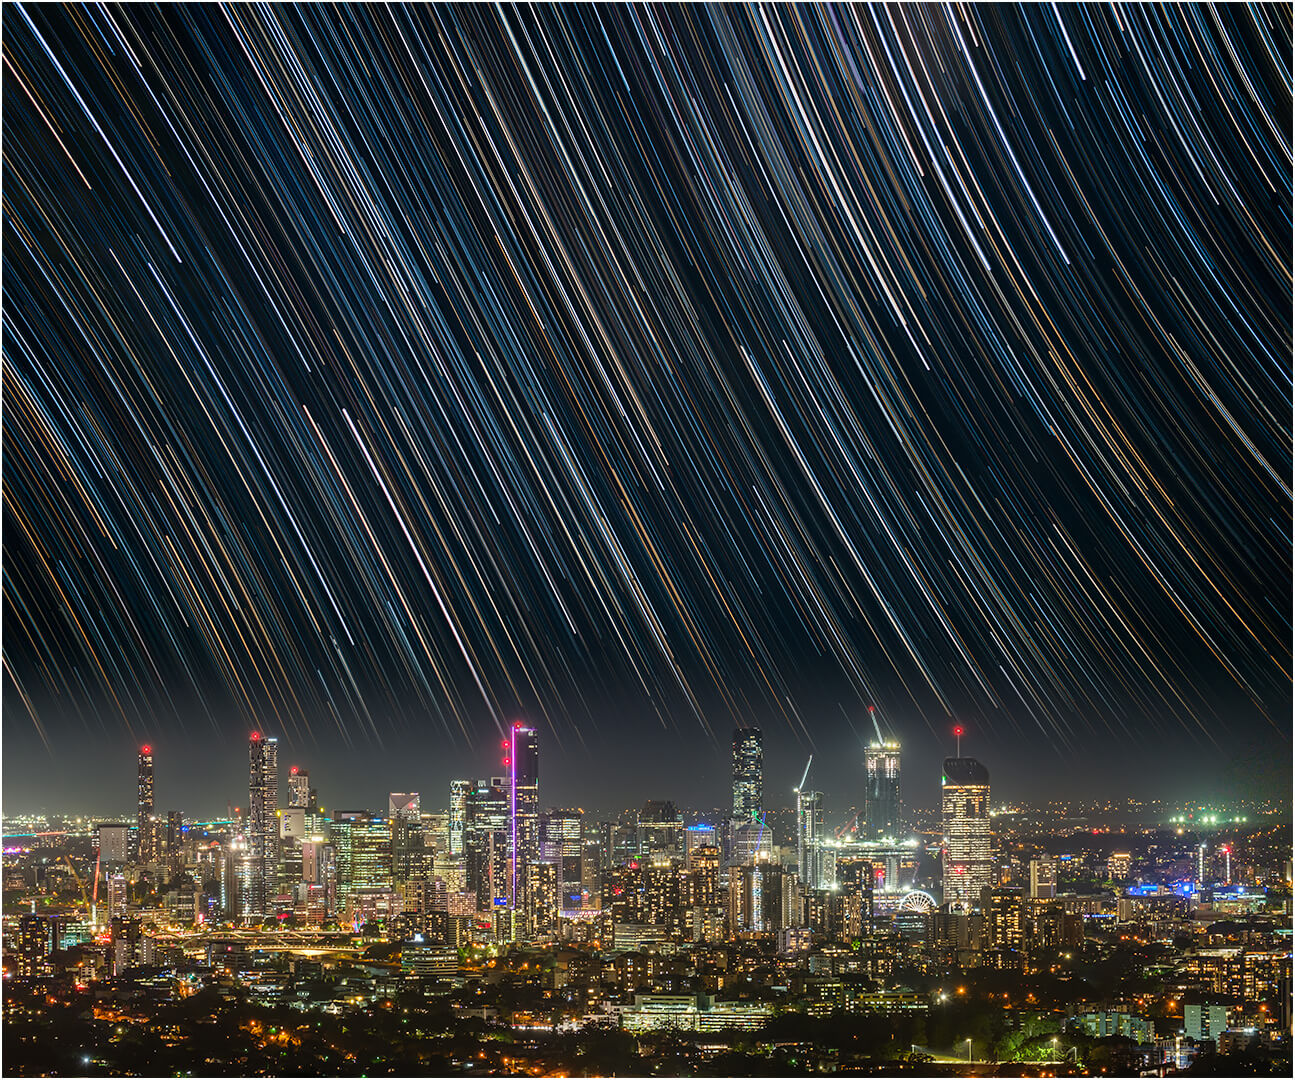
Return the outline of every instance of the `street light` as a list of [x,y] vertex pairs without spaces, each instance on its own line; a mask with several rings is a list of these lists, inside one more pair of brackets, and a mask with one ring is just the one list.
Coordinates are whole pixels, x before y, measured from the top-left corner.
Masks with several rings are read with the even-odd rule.
[[1057,1054],[1058,1040],[1057,1036],[1052,1038],[1053,1055],[1052,1060],[1055,1064],[1057,1059],[1056,1056]]
[[966,1039],[967,1049],[967,1060],[970,1065],[972,1058],[972,1041],[971,1037]]

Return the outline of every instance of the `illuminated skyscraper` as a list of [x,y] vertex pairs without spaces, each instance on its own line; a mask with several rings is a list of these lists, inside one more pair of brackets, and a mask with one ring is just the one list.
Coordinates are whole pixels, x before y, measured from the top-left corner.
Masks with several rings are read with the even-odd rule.
[[524,908],[527,877],[524,869],[528,863],[537,861],[539,854],[538,787],[538,745],[536,731],[517,722],[512,725],[508,757],[510,792],[509,902],[514,909]]
[[337,884],[336,895],[339,908],[343,908],[356,892],[364,890],[392,890],[392,873],[391,823],[387,817],[365,811],[341,811],[333,815],[331,826],[331,839],[335,851]]
[[307,770],[300,769],[296,766],[291,766],[288,782],[288,807],[293,808],[307,809],[310,805],[310,793],[309,774]]
[[944,760],[942,784],[942,801],[944,840],[942,866],[943,900],[961,910],[969,910],[980,903],[981,890],[993,884],[989,808],[990,788],[988,771],[977,759],[958,757]]
[[154,862],[157,856],[156,829],[154,819],[154,766],[151,745],[145,745],[140,748],[138,759],[138,789],[137,834],[138,858],[141,863]]
[[488,910],[508,904],[508,877],[510,846],[510,785],[505,777],[476,780],[465,796],[464,852],[466,863],[468,889],[476,893],[479,910]]
[[120,867],[129,860],[129,826],[125,823],[103,823],[98,826],[98,845],[102,864],[106,867]]
[[277,894],[277,869],[279,849],[279,823],[276,816],[278,797],[277,739],[264,737],[258,732],[252,732],[249,738],[249,809],[247,833],[247,892],[240,907],[246,915],[253,917],[266,914],[268,899]]
[[279,816],[280,836],[277,894],[284,909],[293,910],[298,900],[304,896],[302,889],[305,879],[303,867],[304,853],[303,845],[309,842],[317,833],[317,814],[311,814],[311,795],[308,772],[292,765],[287,782],[287,807]]
[[540,858],[556,865],[559,904],[563,910],[579,910],[583,903],[583,860],[584,844],[583,809],[554,809],[543,815],[541,821]]
[[430,870],[426,849],[419,793],[390,793],[388,814],[391,825],[391,845],[393,865],[393,881],[398,885],[411,881],[427,878]]
[[461,857],[465,854],[465,833],[469,792],[473,786],[471,781],[462,779],[450,780],[450,797],[449,802],[447,848],[450,855]]
[[735,822],[742,823],[759,820],[763,807],[763,764],[762,731],[755,727],[734,729],[732,745],[732,818]]
[[1056,896],[1057,866],[1056,858],[1049,856],[1045,856],[1040,858],[1032,859],[1029,865],[1030,880],[1029,897],[1036,899],[1050,899]]
[[412,823],[421,821],[421,812],[420,797],[418,792],[412,793],[389,793],[389,799],[388,816],[393,819],[398,818],[407,822]]
[[683,821],[681,813],[671,800],[647,800],[639,813],[636,831],[637,854],[649,858],[683,858],[685,854]]
[[822,887],[822,862],[823,818],[822,793],[817,791],[797,790],[797,853],[799,878],[806,888],[815,889]]
[[865,792],[858,832],[861,839],[873,840],[883,837],[898,838],[903,830],[900,782],[900,745],[893,741],[874,743],[865,749]]

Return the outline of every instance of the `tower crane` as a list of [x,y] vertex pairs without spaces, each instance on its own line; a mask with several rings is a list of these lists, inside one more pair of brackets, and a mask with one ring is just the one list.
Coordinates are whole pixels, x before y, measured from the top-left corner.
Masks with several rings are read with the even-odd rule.
[[[88,913],[92,913],[92,907],[90,899],[87,894],[87,889],[86,884],[76,870],[68,855],[64,854],[62,857],[73,877],[81,893],[81,901]],[[91,915],[91,920],[93,923],[93,915]]]
[[794,789],[795,793],[799,794],[803,789],[809,773],[813,755],[811,754],[808,761],[800,782]]

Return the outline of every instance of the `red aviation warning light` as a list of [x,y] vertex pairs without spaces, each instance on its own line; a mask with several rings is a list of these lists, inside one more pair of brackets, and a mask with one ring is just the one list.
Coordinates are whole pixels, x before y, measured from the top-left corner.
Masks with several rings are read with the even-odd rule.
[[151,755],[152,751],[151,746],[146,744],[142,746],[140,752],[144,755]]
[[957,742],[957,749],[956,756],[961,758],[960,745],[960,740],[964,733],[964,728],[960,725],[954,727],[954,732]]
[[250,741],[255,742],[259,742],[261,738],[260,732],[255,731],[250,734]]
[[294,776],[298,774],[298,766],[292,766],[290,770],[290,774]]

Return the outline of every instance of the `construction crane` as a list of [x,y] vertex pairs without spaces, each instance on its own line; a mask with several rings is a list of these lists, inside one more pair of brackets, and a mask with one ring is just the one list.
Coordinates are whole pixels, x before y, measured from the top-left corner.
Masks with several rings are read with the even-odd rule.
[[800,782],[794,789],[794,793],[799,794],[803,790],[809,773],[813,755],[811,754],[808,761]]
[[88,913],[91,913],[91,922],[93,922],[93,911],[91,901],[87,894],[87,889],[85,883],[77,872],[68,855],[64,854],[62,857],[81,892],[82,903],[86,909]]
[[873,724],[877,739],[878,745],[884,745],[885,741],[882,736],[876,716],[875,706],[869,706],[869,716]]
[[101,850],[96,852],[95,874],[92,893],[91,910],[91,925],[97,925],[97,894],[100,872]]
[[841,840],[850,835],[855,831],[857,822],[861,811],[856,811],[834,830],[834,835],[837,840]]

